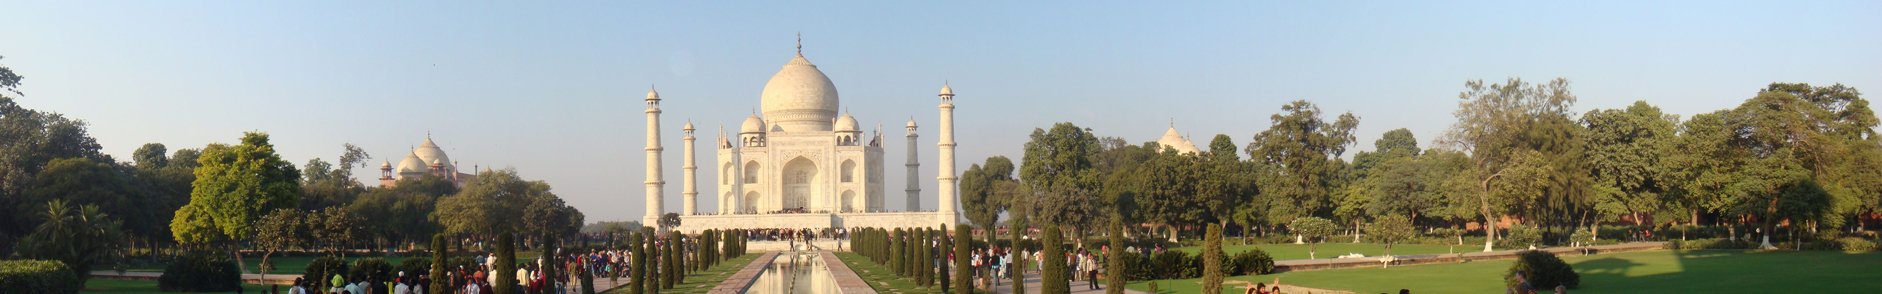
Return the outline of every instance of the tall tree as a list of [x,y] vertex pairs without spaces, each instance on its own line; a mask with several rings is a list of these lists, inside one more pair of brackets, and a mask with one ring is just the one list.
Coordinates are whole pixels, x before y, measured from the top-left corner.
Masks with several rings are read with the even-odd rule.
[[975,225],[986,228],[992,228],[997,226],[998,216],[1010,207],[1012,199],[1011,191],[1004,191],[998,187],[1004,183],[1016,181],[1012,178],[1014,167],[1010,159],[1003,156],[993,156],[986,159],[984,164],[973,164],[961,177],[961,201],[967,218]]
[[512,217],[523,215],[530,199],[550,195],[549,186],[538,181],[528,181],[521,178],[513,169],[483,171],[468,183],[457,194],[439,199],[431,218],[448,233],[458,234],[465,233],[492,235],[501,233],[518,232],[529,228],[524,222],[510,221]]
[[[294,207],[300,198],[299,171],[278,156],[266,133],[250,132],[244,135],[241,145],[212,145],[204,150],[200,158],[190,202],[180,209],[171,223],[171,230],[178,241],[189,243],[208,243],[218,241],[245,241],[252,237],[255,221],[265,214],[276,209]],[[241,256],[232,248],[231,253],[240,264]],[[214,232],[216,235],[204,235],[203,232]]]
[[1051,130],[1035,129],[1025,147],[1023,163],[1020,169],[1021,178],[1030,188],[1032,203],[1032,218],[1042,223],[1057,224],[1079,227],[1088,223],[1098,208],[1097,204],[1103,200],[1097,198],[1097,175],[1094,171],[1093,157],[1100,149],[1098,138],[1088,130],[1067,122],[1054,124]]
[[85,122],[65,117],[60,114],[29,109],[17,104],[14,97],[4,94],[10,92],[16,95],[24,95],[16,88],[23,77],[0,65],[0,207],[26,209],[6,211],[6,216],[0,216],[0,252],[10,252],[15,243],[13,239],[31,232],[41,221],[35,217],[42,211],[30,210],[45,203],[34,203],[21,199],[31,180],[53,159],[81,157],[91,159],[97,162],[115,162],[98,151],[102,148],[88,133]]
[[1480,211],[1487,234],[1484,251],[1490,251],[1497,236],[1495,227],[1502,214],[1492,211],[1491,202],[1493,198],[1492,182],[1504,176],[1516,154],[1537,149],[1532,135],[1542,135],[1539,125],[1552,118],[1564,119],[1569,116],[1576,98],[1569,89],[1567,80],[1559,78],[1545,84],[1533,85],[1518,78],[1512,78],[1502,84],[1486,84],[1480,79],[1465,82],[1465,90],[1459,94],[1460,103],[1454,115],[1457,119],[1439,141],[1451,147],[1470,154],[1478,180]]
[[1297,100],[1282,106],[1282,113],[1272,115],[1269,128],[1257,134],[1247,150],[1253,160],[1270,165],[1272,169],[1262,190],[1268,222],[1287,223],[1298,217],[1321,215],[1327,210],[1341,163],[1338,158],[1354,140],[1353,131],[1358,125],[1358,118],[1350,113],[1342,114],[1332,121],[1325,120],[1319,107],[1304,100]]
[[1579,122],[1589,130],[1584,138],[1589,149],[1589,172],[1595,180],[1596,212],[1602,215],[1594,220],[1604,220],[1608,217],[1625,215],[1636,225],[1646,225],[1645,220],[1654,212],[1660,210],[1667,201],[1661,196],[1668,190],[1666,184],[1670,178],[1668,171],[1671,167],[1664,162],[1666,158],[1673,157],[1678,117],[1662,113],[1659,109],[1640,100],[1624,109],[1603,109],[1585,113]]

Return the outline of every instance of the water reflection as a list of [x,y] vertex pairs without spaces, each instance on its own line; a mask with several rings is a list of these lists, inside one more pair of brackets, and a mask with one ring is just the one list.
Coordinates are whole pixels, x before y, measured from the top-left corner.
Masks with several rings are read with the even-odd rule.
[[833,275],[816,252],[788,252],[779,254],[769,266],[761,273],[750,287],[744,293],[787,294],[837,293],[838,289],[834,280]]

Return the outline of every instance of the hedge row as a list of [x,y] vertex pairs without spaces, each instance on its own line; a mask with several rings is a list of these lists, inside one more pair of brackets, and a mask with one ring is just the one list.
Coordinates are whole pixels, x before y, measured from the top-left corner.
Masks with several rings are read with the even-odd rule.
[[207,292],[220,292],[235,291],[240,289],[241,279],[237,264],[226,255],[203,252],[186,254],[167,266],[159,280],[158,286],[161,291]]
[[63,263],[59,261],[43,260],[0,260],[0,289],[4,289],[8,292],[19,291],[19,293],[55,293],[62,294],[77,293],[82,285],[76,275]]

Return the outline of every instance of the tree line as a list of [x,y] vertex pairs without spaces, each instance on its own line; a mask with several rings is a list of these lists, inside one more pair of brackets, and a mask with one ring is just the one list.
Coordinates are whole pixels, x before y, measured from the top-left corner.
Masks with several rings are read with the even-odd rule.
[[236,144],[217,143],[172,151],[158,143],[144,144],[126,162],[105,154],[82,120],[18,105],[15,96],[23,77],[0,65],[0,208],[0,256],[61,260],[78,269],[120,261],[127,253],[148,256],[152,262],[177,249],[250,249],[266,252],[295,249],[338,253],[355,248],[393,249],[423,242],[435,233],[486,240],[503,233],[544,232],[573,237],[583,221],[583,215],[552,192],[547,182],[524,179],[513,170],[485,170],[461,186],[436,176],[403,179],[394,187],[367,186],[354,179],[353,169],[367,167],[371,156],[353,144],[344,144],[336,165],[317,157],[298,167],[280,158],[266,133],[245,133]]
[[1211,224],[1240,227],[1244,235],[1302,231],[1289,224],[1322,219],[1330,226],[1349,226],[1352,233],[1382,219],[1442,235],[1463,235],[1466,228],[1481,228],[1487,247],[1499,237],[1499,223],[1553,229],[1557,241],[1575,230],[1596,230],[1601,223],[1642,227],[1719,226],[1737,233],[1756,231],[1767,237],[1774,231],[1866,230],[1882,200],[1882,147],[1875,136],[1876,116],[1856,89],[1842,85],[1820,86],[1798,83],[1774,83],[1758,90],[1736,107],[1680,118],[1642,100],[1623,107],[1574,112],[1576,96],[1565,78],[1536,84],[1515,77],[1501,83],[1467,81],[1458,96],[1455,121],[1432,146],[1422,146],[1409,129],[1392,129],[1373,141],[1374,149],[1344,157],[1357,140],[1353,132],[1361,119],[1352,113],[1333,115],[1304,100],[1289,102],[1268,119],[1266,129],[1249,137],[1240,150],[1232,135],[1216,134],[1199,154],[1185,154],[1153,142],[1135,144],[1066,122],[1032,132],[1019,165],[1000,155],[970,166],[961,177],[962,204],[968,220],[982,227],[1060,225],[1079,240],[1113,220],[1150,228],[1174,241],[1179,232]]

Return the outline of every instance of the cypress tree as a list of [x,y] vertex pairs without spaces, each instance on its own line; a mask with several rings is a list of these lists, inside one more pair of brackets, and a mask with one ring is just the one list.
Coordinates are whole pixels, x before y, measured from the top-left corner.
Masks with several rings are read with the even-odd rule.
[[958,224],[955,230],[952,247],[954,259],[955,273],[952,281],[953,285],[953,293],[960,294],[972,294],[973,290],[972,283],[974,269],[971,263],[970,253],[972,227],[965,224]]
[[1107,279],[1106,284],[1106,294],[1122,294],[1127,283],[1127,271],[1123,261],[1124,248],[1122,235],[1124,234],[1122,222],[1114,218],[1109,229],[1109,250],[1106,254],[1106,261],[1105,266]]
[[929,248],[930,236],[926,227],[916,229],[915,257],[916,263],[914,275],[918,285],[925,287],[930,286],[928,279],[928,275],[931,271],[931,259],[928,255],[930,251]]
[[1063,247],[1063,238],[1057,225],[1049,223],[1042,228],[1042,236],[1041,245],[1043,249],[1041,255],[1043,265],[1041,277],[1041,293],[1069,293],[1069,286],[1066,259]]
[[889,240],[890,242],[890,261],[889,259],[890,268],[899,276],[903,275],[902,258],[901,228],[897,228],[891,235]]
[[660,272],[661,256],[662,251],[657,242],[658,237],[653,228],[649,227],[644,229],[643,240],[642,244],[647,255],[647,261],[645,265],[644,272],[646,284],[646,290],[642,293],[651,294],[658,294],[662,288],[659,276]]
[[1023,281],[1024,266],[1029,262],[1024,261],[1028,256],[1019,255],[1020,241],[1023,234],[1028,227],[1024,225],[1023,219],[1017,218],[1013,218],[1008,221],[1009,229],[1010,245],[1009,249],[1014,255],[1013,263],[1008,265],[1012,268],[1009,271],[1009,279],[1011,287],[1011,292],[1017,294],[1024,294],[1026,293]]
[[435,234],[431,245],[432,251],[432,262],[433,264],[428,276],[433,278],[428,289],[438,289],[439,291],[453,288],[448,284],[450,279],[446,278],[449,255],[445,234]]
[[1202,254],[1203,267],[1202,282],[1202,291],[1206,293],[1220,293],[1223,279],[1224,278],[1222,261],[1223,257],[1222,243],[1222,229],[1220,225],[1216,224],[1209,224],[1206,230],[1205,242]]
[[949,269],[952,264],[949,258],[954,250],[953,246],[950,242],[947,228],[944,223],[936,232],[937,239],[939,243],[936,248],[937,256],[936,260],[937,278],[935,283],[939,284],[943,293],[948,293],[951,285],[953,282]]
[[627,244],[628,250],[631,256],[629,259],[630,264],[627,269],[630,273],[630,287],[628,289],[628,294],[639,294],[643,293],[645,281],[644,275],[644,271],[646,259],[641,237],[638,232],[633,232],[628,235]]
[[541,246],[541,257],[543,262],[539,269],[541,271],[545,281],[566,281],[566,279],[558,279],[559,275],[557,271],[560,262],[556,259],[559,246],[559,239],[551,233],[545,232],[543,235],[543,240]]
[[517,286],[517,277],[515,277],[516,267],[514,244],[514,233],[504,233],[499,235],[497,242],[497,260],[494,266],[495,281],[491,286],[495,294],[516,294]]
[[674,248],[673,244],[674,240],[669,237],[659,241],[661,263],[659,269],[660,289],[672,289],[675,283],[674,274],[676,270],[675,263]]
[[674,248],[674,286],[682,285],[680,283],[687,283],[687,272],[692,270],[688,267],[691,262],[687,262],[687,256],[692,256],[687,249],[687,236],[680,235],[678,230],[670,230],[670,232],[666,232],[666,242]]

